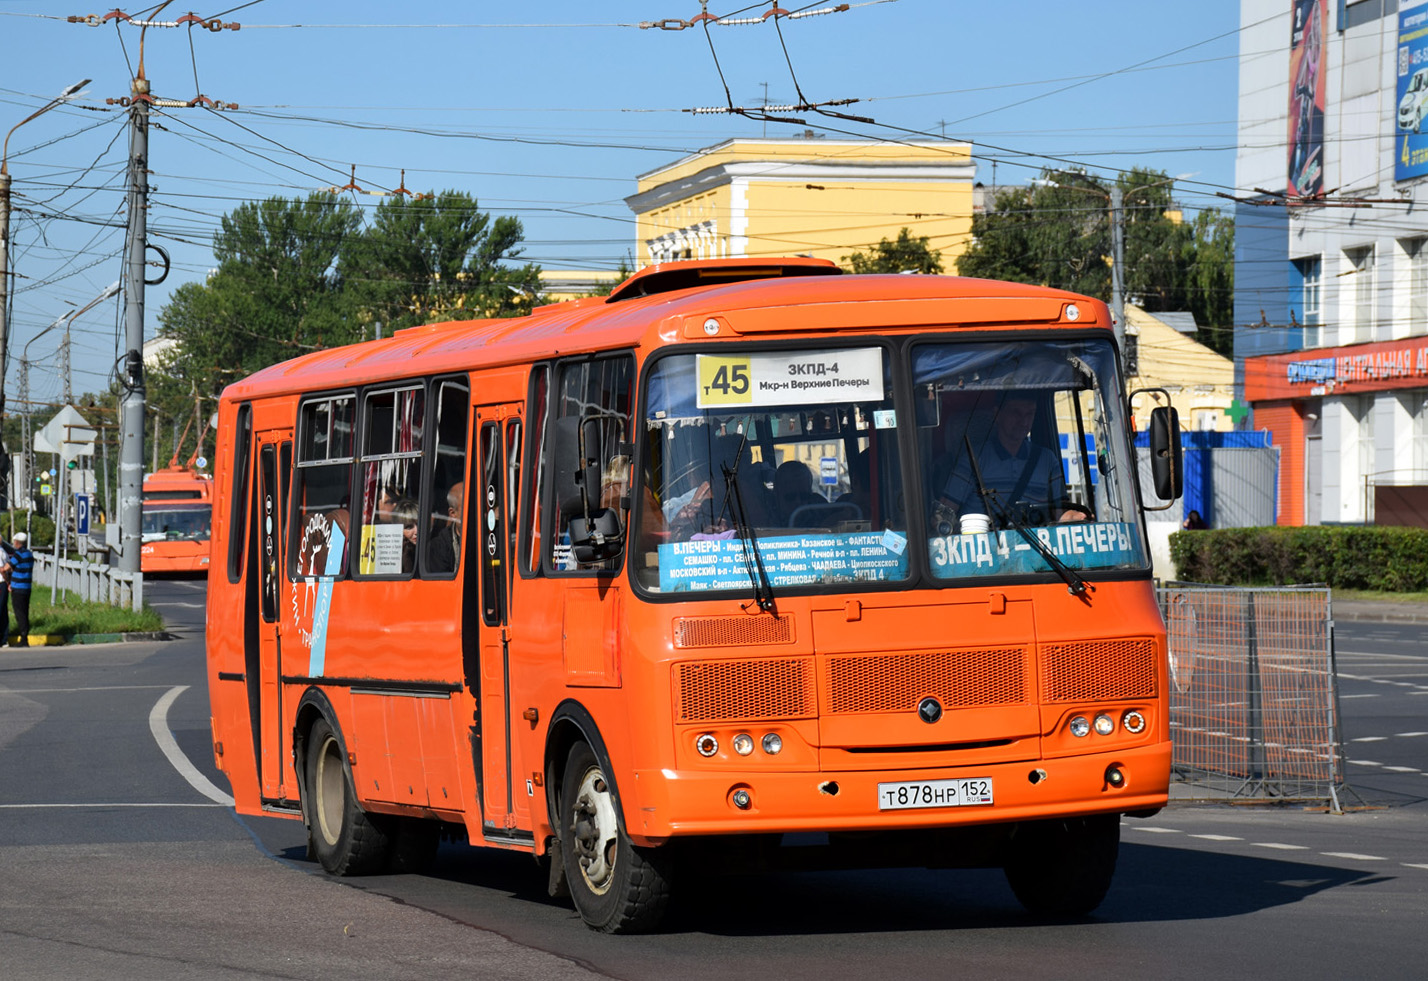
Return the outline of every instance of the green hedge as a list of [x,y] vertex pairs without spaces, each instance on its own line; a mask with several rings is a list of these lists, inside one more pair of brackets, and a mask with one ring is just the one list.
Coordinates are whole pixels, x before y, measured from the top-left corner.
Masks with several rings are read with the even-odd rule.
[[[48,550],[53,548],[55,535],[55,524],[51,518],[38,514],[29,517],[29,531],[31,538],[29,543],[31,548]],[[0,534],[6,542],[12,541],[11,528],[11,515],[13,514],[15,528],[24,532],[27,527],[27,512],[23,510],[0,511]]]
[[1170,538],[1170,549],[1179,580],[1224,585],[1279,585],[1326,582],[1330,587],[1391,592],[1416,592],[1428,590],[1428,530],[1404,527],[1308,526],[1304,527],[1257,527],[1175,532]]

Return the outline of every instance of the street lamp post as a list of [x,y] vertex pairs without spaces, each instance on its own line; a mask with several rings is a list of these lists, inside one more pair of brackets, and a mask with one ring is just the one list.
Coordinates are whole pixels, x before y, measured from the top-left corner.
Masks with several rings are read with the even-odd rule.
[[[7,133],[0,149],[0,422],[3,422],[5,407],[5,373],[8,355],[9,245],[9,228],[11,193],[11,180],[8,170],[8,140],[18,128],[57,106],[82,94],[80,90],[92,80],[86,79],[65,88],[59,95],[12,127]],[[3,468],[6,472],[0,476],[0,488],[9,487],[9,468],[7,459]]]

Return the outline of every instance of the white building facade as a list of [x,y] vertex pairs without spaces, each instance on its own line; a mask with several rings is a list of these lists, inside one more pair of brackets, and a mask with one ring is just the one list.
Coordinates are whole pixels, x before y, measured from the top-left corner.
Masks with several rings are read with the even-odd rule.
[[1281,455],[1278,523],[1428,523],[1428,499],[1428,0],[1241,0],[1236,229],[1235,372],[1252,411],[1247,427],[1271,430]]

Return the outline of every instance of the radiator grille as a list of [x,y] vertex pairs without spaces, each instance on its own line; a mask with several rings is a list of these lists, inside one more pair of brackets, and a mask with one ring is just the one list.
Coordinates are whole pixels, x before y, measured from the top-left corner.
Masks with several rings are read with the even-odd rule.
[[812,658],[700,661],[680,663],[675,670],[675,684],[677,696],[676,717],[677,722],[713,722],[810,717],[816,712],[816,693]]
[[786,617],[763,616],[715,616],[678,618],[674,621],[674,643],[677,648],[702,647],[746,646],[773,644],[788,644],[793,642],[792,618]]
[[830,713],[878,712],[915,710],[920,698],[934,696],[947,708],[1024,704],[1029,698],[1027,650],[1016,647],[954,651],[834,657],[827,661],[826,706]]
[[1048,703],[1154,697],[1156,693],[1156,649],[1153,639],[1142,638],[1051,644],[1041,646],[1041,657],[1043,700]]

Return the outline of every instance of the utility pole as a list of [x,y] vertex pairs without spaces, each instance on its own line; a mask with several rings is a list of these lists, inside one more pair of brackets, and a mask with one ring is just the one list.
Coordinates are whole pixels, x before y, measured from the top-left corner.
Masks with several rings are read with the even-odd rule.
[[[80,90],[92,80],[86,79],[63,90],[60,95],[19,122],[8,131],[0,148],[0,423],[5,417],[5,371],[8,366],[9,254],[9,235],[11,200],[11,178],[8,172],[8,140],[18,128],[59,105],[83,94]],[[11,474],[8,453],[0,450],[0,492],[9,488]],[[13,488],[11,492],[8,496],[13,497]]]
[[141,58],[138,76],[133,79],[131,90],[131,135],[129,164],[127,282],[125,316],[126,349],[122,373],[121,442],[119,489],[120,553],[119,566],[121,571],[136,574],[140,573],[144,421],[146,392],[142,360],[148,189],[147,179],[150,84],[144,75]]
[[1112,271],[1111,281],[1113,326],[1116,345],[1121,354],[1123,370],[1127,368],[1124,297],[1124,206],[1122,189],[1118,181],[1110,187],[1111,230],[1112,236]]

